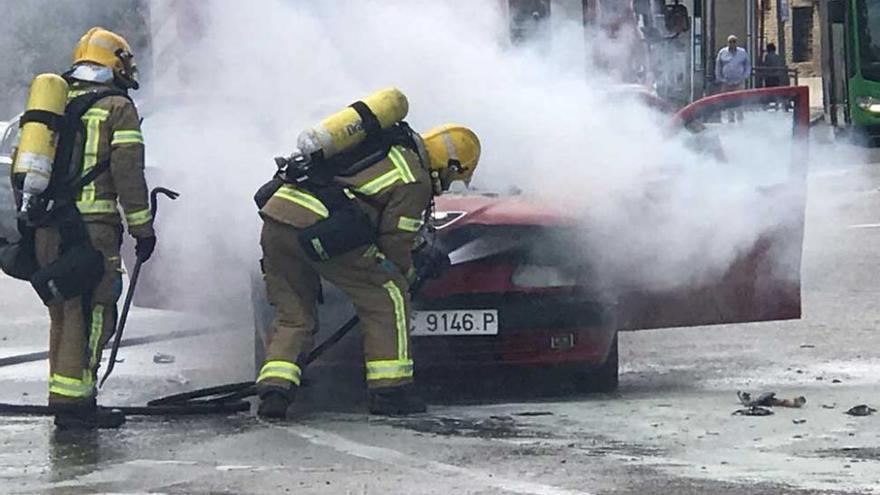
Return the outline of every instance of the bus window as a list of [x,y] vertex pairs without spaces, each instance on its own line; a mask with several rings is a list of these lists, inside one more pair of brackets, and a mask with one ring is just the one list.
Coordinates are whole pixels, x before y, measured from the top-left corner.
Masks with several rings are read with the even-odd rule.
[[880,81],[880,2],[869,0],[859,0],[857,13],[858,17],[859,58],[863,77],[870,80]]

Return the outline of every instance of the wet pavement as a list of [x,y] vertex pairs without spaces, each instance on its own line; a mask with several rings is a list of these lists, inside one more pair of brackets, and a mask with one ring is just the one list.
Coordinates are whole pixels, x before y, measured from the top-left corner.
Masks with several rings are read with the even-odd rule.
[[[176,419],[131,417],[121,429],[83,434],[55,433],[50,419],[41,417],[0,417],[0,492],[14,494],[152,493],[157,494],[264,494],[287,493],[346,494],[412,493],[427,494],[737,494],[880,493],[880,413],[862,417],[847,416],[844,411],[858,404],[880,405],[880,336],[877,332],[880,261],[880,220],[880,171],[870,166],[821,171],[811,179],[804,275],[805,318],[798,321],[651,331],[621,334],[621,384],[618,394],[516,400],[522,391],[508,389],[505,399],[491,404],[434,404],[428,414],[407,418],[371,418],[355,403],[315,411],[308,403],[332,402],[333,389],[320,380],[312,383],[297,417],[285,423],[264,422],[247,413]],[[139,309],[131,317],[128,337],[143,337],[188,329],[209,333],[126,348],[101,397],[104,404],[139,405],[158,396],[215,384],[253,379],[253,346],[250,320],[199,316]],[[0,358],[45,350],[47,318],[28,286],[0,276]],[[0,367],[0,402],[45,402],[45,360]],[[757,417],[731,415],[740,407],[736,391],[775,391],[781,398],[806,397],[802,408],[773,408],[774,415]]]

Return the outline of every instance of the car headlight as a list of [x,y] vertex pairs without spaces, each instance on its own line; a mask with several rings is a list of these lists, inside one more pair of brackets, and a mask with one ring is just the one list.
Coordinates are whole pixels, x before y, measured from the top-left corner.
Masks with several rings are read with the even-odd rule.
[[576,285],[575,277],[566,273],[561,269],[557,267],[541,265],[527,264],[523,264],[517,268],[512,277],[513,284],[520,287],[533,288],[571,287]]
[[873,113],[880,113],[880,99],[872,96],[861,96],[856,99],[858,107],[865,111]]

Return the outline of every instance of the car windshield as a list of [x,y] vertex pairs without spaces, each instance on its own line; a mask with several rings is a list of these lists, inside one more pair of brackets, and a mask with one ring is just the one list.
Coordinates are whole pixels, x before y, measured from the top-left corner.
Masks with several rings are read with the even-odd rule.
[[867,79],[880,80],[880,0],[858,0],[857,16],[859,56],[862,75]]

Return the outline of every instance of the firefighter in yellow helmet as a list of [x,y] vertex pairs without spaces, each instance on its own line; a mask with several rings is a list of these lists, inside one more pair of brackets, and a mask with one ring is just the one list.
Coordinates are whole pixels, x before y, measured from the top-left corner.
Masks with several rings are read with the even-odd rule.
[[452,182],[461,181],[469,185],[479,160],[481,149],[480,141],[474,132],[463,126],[455,124],[446,124],[435,128],[423,134],[423,139],[427,154],[430,158],[431,177],[434,183],[435,193],[439,194],[448,189]]
[[[72,68],[63,76],[68,85],[66,116],[84,125],[63,127],[49,188],[32,206],[24,205],[22,211],[27,210],[27,223],[34,227],[34,250],[39,270],[30,281],[48,307],[50,316],[49,379],[49,404],[56,409],[55,424],[60,428],[116,427],[125,420],[118,412],[99,409],[96,405],[96,377],[102,349],[116,328],[117,303],[122,288],[120,252],[124,218],[129,234],[135,238],[137,256],[144,261],[150,257],[156,243],[144,172],[144,145],[138,113],[126,91],[138,88],[137,71],[129,44],[121,36],[97,26],[83,35],[74,49]],[[63,183],[64,177],[77,179]]]
[[[256,382],[261,401],[258,412],[262,417],[283,418],[301,380],[301,370],[296,359],[310,350],[316,326],[317,302],[322,277],[345,292],[351,299],[359,317],[364,340],[366,379],[369,391],[369,409],[372,414],[407,414],[425,411],[425,405],[413,386],[413,364],[409,343],[410,307],[409,289],[415,278],[411,250],[432,197],[432,172],[438,185],[469,178],[477,162],[479,144],[472,132],[467,131],[469,139],[460,139],[461,127],[435,131],[431,140],[424,140],[402,122],[393,123],[380,108],[352,104],[358,113],[341,114],[338,129],[373,129],[373,137],[329,159],[314,155],[290,164],[287,171],[261,189],[257,200],[264,223],[261,239],[263,272],[270,301],[278,312],[269,330],[270,341]],[[335,136],[332,118],[313,136]],[[296,170],[312,170],[307,179]],[[324,154],[331,145],[327,142],[318,155]],[[315,143],[307,139],[300,149]],[[351,132],[342,132],[342,139],[348,139]]]

